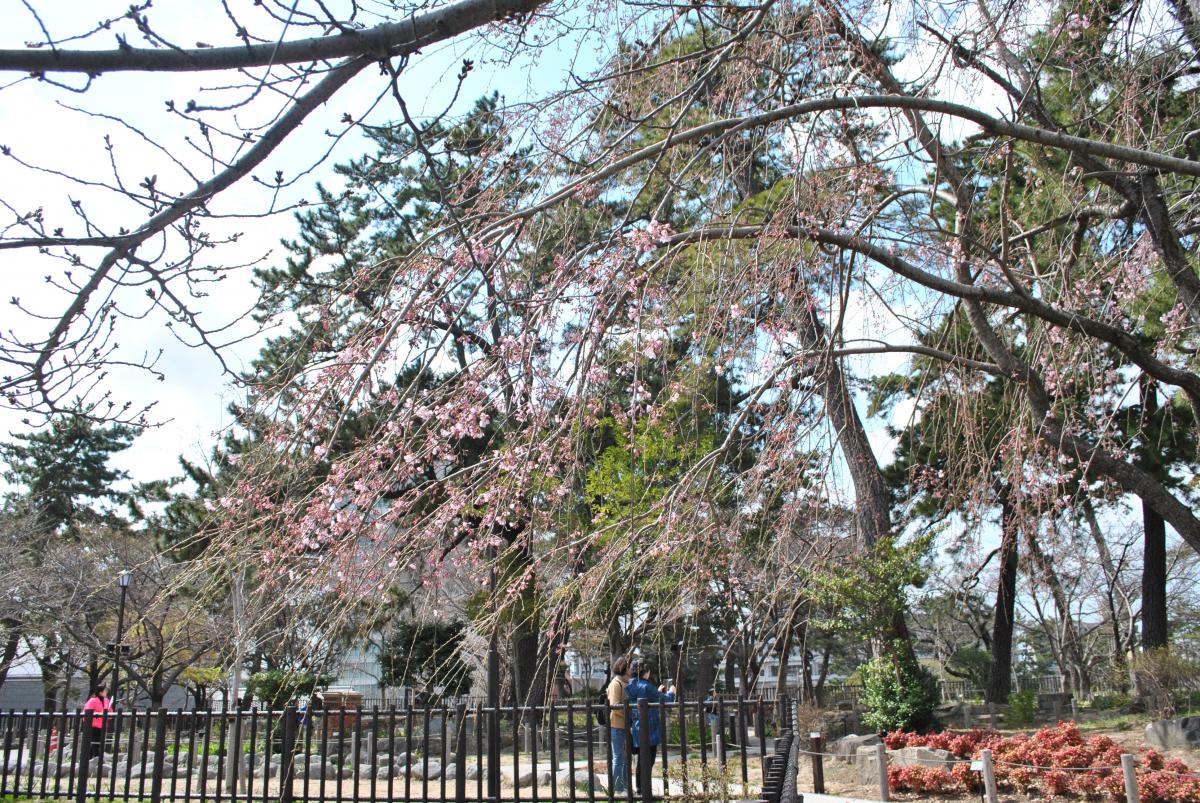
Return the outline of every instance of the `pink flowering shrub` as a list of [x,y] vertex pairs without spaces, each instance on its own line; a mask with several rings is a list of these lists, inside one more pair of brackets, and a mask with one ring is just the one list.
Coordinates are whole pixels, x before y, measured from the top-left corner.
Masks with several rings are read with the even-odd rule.
[[[977,792],[981,780],[965,761],[978,758],[983,747],[992,750],[997,785],[1004,791],[1038,795],[1048,799],[1067,797],[1089,800],[1124,801],[1124,784],[1120,766],[1121,746],[1107,736],[1084,736],[1073,722],[1006,737],[989,730],[951,731],[923,734],[898,731],[887,734],[884,740],[890,750],[917,746],[946,750],[965,763],[944,767],[888,767],[889,787],[895,791],[927,794]],[[1141,803],[1195,803],[1200,800],[1200,773],[1194,773],[1179,759],[1168,760],[1154,750],[1144,750],[1137,762],[1137,778]]]

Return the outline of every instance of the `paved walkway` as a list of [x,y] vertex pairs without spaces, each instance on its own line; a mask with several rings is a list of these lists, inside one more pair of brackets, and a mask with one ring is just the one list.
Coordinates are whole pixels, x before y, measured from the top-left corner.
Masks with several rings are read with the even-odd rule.
[[810,792],[801,792],[804,803],[880,803],[877,801],[868,801],[860,799],[840,796],[822,794],[818,794]]

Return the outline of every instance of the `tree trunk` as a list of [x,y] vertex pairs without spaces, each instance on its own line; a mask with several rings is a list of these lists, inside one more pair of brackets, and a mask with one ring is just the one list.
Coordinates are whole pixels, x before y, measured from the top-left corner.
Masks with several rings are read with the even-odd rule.
[[[1086,495],[1082,501],[1082,508],[1089,531],[1097,548],[1100,564],[1106,579],[1106,604],[1110,620],[1114,662],[1121,666],[1128,664],[1126,651],[1132,644],[1122,633],[1121,620],[1123,616],[1127,622],[1132,620],[1131,604],[1127,596],[1120,587],[1119,573],[1100,527],[1091,498]],[[1122,610],[1118,609],[1117,596],[1121,596]]]
[[793,639],[792,616],[783,624],[783,634],[777,648],[778,662],[778,670],[776,688],[777,698],[781,698],[789,694],[788,683],[788,676]]
[[0,687],[2,687],[12,666],[15,661],[21,637],[20,622],[17,618],[7,617],[0,620],[0,625],[5,633],[3,652],[0,656]]
[[700,653],[697,671],[697,693],[699,699],[703,699],[709,690],[715,687],[717,658],[713,650],[709,648],[704,650]]
[[55,664],[52,658],[37,655],[36,659],[42,676],[43,692],[43,706],[45,710],[53,710],[60,688],[60,675],[61,667]]
[[1166,585],[1167,577],[1166,542],[1165,524],[1162,518],[1143,502],[1144,546],[1142,581],[1142,648],[1148,650],[1168,646],[1168,637]]
[[1007,702],[1011,689],[1012,661],[1012,645],[1015,620],[1015,602],[1018,562],[1018,525],[1009,487],[1004,485],[1000,491],[1002,538],[1000,549],[1000,563],[991,640],[991,659],[985,696],[987,702],[1002,704]]
[[[1142,505],[1144,536],[1144,550],[1141,588],[1142,632],[1142,648],[1148,650],[1166,647],[1168,642],[1167,600],[1166,595],[1167,571],[1165,523],[1162,517],[1143,500]],[[1155,386],[1152,380],[1143,375],[1141,385],[1143,414],[1147,424],[1154,416],[1158,408]],[[1154,444],[1146,443],[1142,447],[1139,463],[1148,473],[1161,474],[1161,461],[1156,453]]]
[[[849,470],[854,488],[859,535],[864,547],[870,549],[892,534],[890,514],[891,497],[850,392],[839,360],[826,352],[831,346],[824,326],[811,307],[802,312],[798,328],[804,347],[817,353],[813,360],[814,370],[830,424],[835,432]],[[898,642],[911,659],[915,660],[904,610],[892,611],[890,622],[884,624],[873,649],[876,655],[882,654]]]
[[827,644],[822,650],[821,663],[821,667],[815,682],[813,685],[814,699],[818,704],[823,705],[823,698],[824,688],[830,667],[832,648]]
[[1072,691],[1078,696],[1086,696],[1090,691],[1090,680],[1081,647],[1077,629],[1066,594],[1056,571],[1030,528],[1025,528],[1025,539],[1027,548],[1052,595],[1060,628],[1062,632],[1062,658],[1066,666],[1062,667],[1072,682]]

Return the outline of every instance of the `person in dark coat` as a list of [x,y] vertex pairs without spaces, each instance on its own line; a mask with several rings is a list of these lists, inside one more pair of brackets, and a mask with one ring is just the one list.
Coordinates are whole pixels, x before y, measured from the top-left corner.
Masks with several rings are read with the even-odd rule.
[[[632,668],[634,676],[626,688],[626,695],[629,702],[631,715],[630,734],[632,749],[638,754],[637,771],[635,777],[637,794],[641,794],[643,779],[648,784],[652,776],[653,767],[658,747],[662,742],[661,726],[658,705],[660,701],[671,702],[675,700],[675,688],[662,686],[656,688],[650,679],[650,667],[645,662],[635,661]],[[638,702],[643,699],[649,704],[645,723],[641,722],[641,717]],[[642,742],[641,730],[644,726],[647,730],[649,749],[644,751],[640,749]]]

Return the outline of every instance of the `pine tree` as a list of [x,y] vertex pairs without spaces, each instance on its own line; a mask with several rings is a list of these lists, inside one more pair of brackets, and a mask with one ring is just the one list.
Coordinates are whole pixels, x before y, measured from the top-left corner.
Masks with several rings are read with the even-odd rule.
[[19,494],[24,497],[38,519],[40,529],[48,533],[70,533],[83,523],[116,518],[117,514],[111,509],[95,507],[100,503],[125,503],[131,499],[130,492],[116,487],[129,479],[128,473],[109,465],[112,456],[130,447],[138,432],[134,427],[118,424],[102,426],[85,417],[64,415],[53,418],[45,430],[15,435],[13,441],[0,445],[0,457],[6,465],[4,479],[20,488]]

